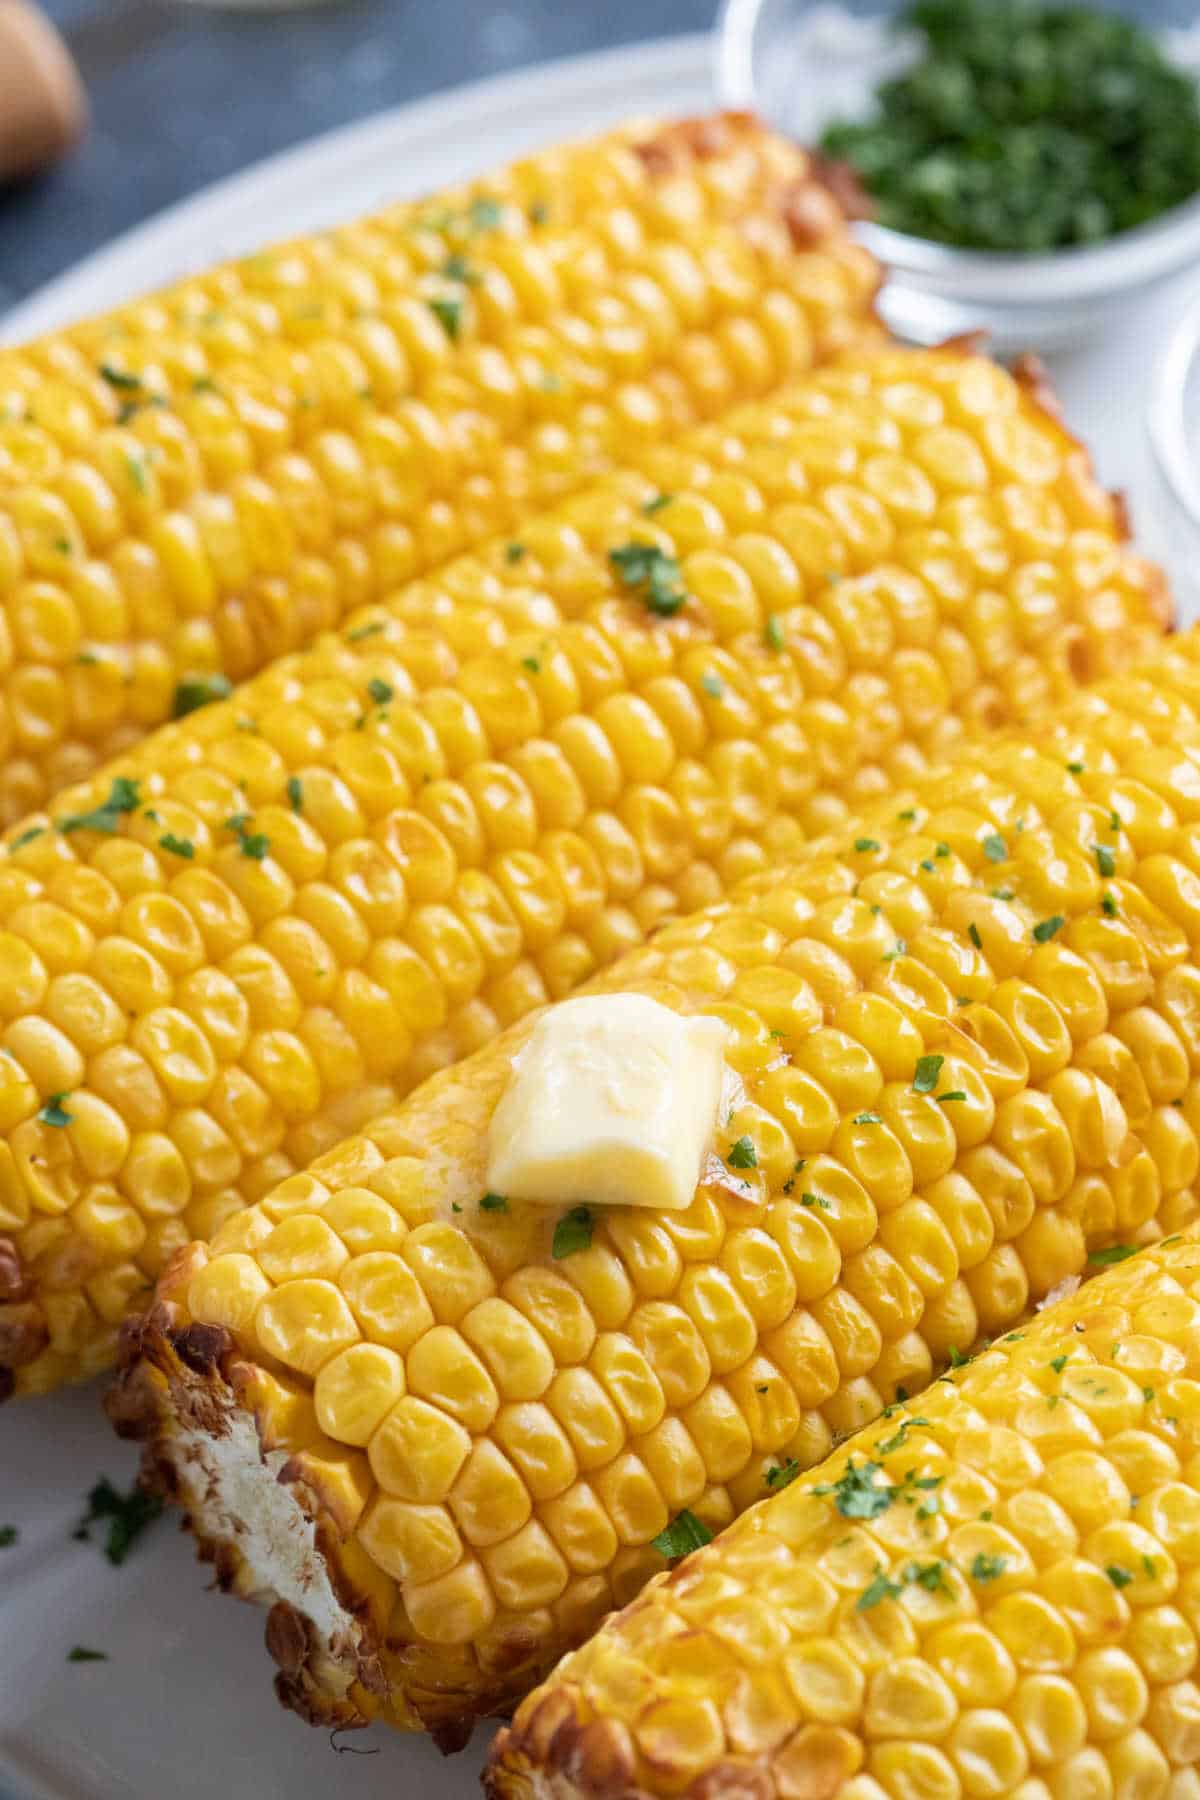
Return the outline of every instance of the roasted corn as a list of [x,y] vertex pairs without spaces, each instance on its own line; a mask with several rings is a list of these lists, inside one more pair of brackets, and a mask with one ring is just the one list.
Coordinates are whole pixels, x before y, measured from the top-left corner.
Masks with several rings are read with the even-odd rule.
[[109,1363],[121,1317],[172,1252],[318,1154],[430,1072],[608,963],[666,915],[706,904],[889,781],[914,775],[969,727],[1037,712],[1081,677],[1122,665],[1156,636],[1161,596],[1154,574],[1119,545],[1112,510],[1063,432],[1010,378],[977,356],[894,352],[812,378],[671,450],[669,502],[650,475],[625,474],[400,596],[157,736],[12,834],[0,867],[0,1101],[0,1380],[30,1392]]
[[954,1800],[981,1795],[1029,1800],[1196,1800],[1200,1787],[1200,1236],[1175,1234],[1057,1304],[870,1430],[863,1430],[807,1476],[780,1462],[771,1477],[777,1490],[719,1538],[653,1584],[527,1700],[496,1744],[486,1787],[501,1800],[622,1794],[800,1800]]
[[631,128],[529,159],[478,183],[219,268],[105,317],[0,355],[0,826],[10,823],[165,719],[222,692],[347,614],[592,479],[626,452],[770,388],[873,330],[875,265],[847,236],[838,208],[805,155],[742,114],[729,116]]
[[[268,1635],[283,1700],[314,1719],[432,1726],[451,1739],[480,1714],[504,1708],[658,1569],[686,1532],[711,1532],[897,1401],[1107,1252],[1181,1229],[1195,1215],[1200,1123],[1200,633],[1187,634],[1134,675],[1084,695],[1039,729],[1037,749],[1011,735],[982,744],[783,869],[754,873],[730,900],[671,924],[588,986],[588,993],[634,993],[724,1022],[733,1088],[688,1209],[522,1206],[488,1190],[489,1131],[530,1022],[448,1071],[173,1261],[149,1317],[134,1331],[113,1417],[149,1442],[147,1468],[180,1497],[225,1586],[272,1605]],[[734,1612],[751,1647],[776,1631],[770,1604]],[[1071,1375],[1058,1425],[1088,1437]]]

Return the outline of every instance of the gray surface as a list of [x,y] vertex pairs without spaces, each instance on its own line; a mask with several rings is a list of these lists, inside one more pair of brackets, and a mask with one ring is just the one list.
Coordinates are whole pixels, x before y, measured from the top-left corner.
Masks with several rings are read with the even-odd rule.
[[401,0],[335,0],[307,9],[272,12],[227,11],[163,0],[40,0],[68,37],[83,71],[94,113],[89,138],[73,157],[46,177],[0,192],[0,312],[120,232],[189,193],[309,136],[441,88],[542,60],[707,27],[715,0]]

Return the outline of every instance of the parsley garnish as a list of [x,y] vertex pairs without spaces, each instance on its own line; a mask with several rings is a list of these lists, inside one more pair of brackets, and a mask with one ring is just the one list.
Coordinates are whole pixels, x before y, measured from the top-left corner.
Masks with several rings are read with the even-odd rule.
[[107,1653],[82,1646],[75,1646],[68,1652],[66,1660],[70,1663],[84,1663],[106,1661],[108,1657]]
[[477,284],[481,278],[479,272],[470,266],[466,258],[456,251],[448,257],[442,268],[442,273],[446,278],[467,285]]
[[643,503],[641,510],[644,516],[651,517],[671,503],[674,497],[671,493],[660,492]]
[[32,826],[19,834],[7,847],[8,853],[12,854],[45,833],[46,827]]
[[505,559],[507,563],[514,564],[520,561],[526,554],[526,545],[514,541],[507,544],[505,550]]
[[919,1058],[916,1065],[913,1082],[913,1091],[919,1094],[931,1094],[936,1086],[945,1058],[940,1054],[926,1054]]
[[161,1515],[163,1503],[160,1498],[135,1487],[127,1494],[121,1494],[106,1477],[101,1479],[88,1494],[88,1509],[74,1536],[87,1540],[91,1524],[107,1520],[107,1531],[104,1548],[105,1554],[110,1563],[118,1566],[125,1561],[137,1539]]
[[428,302],[430,308],[441,324],[451,342],[457,342],[460,334],[463,310],[463,301],[459,299],[442,296],[430,298]]
[[0,1526],[0,1549],[10,1548],[17,1543],[19,1534],[17,1526],[9,1525]]
[[372,700],[379,705],[383,705],[394,699],[394,689],[390,684],[378,678],[372,678],[368,683],[368,692]]
[[863,1612],[871,1609],[885,1600],[899,1597],[902,1591],[902,1585],[892,1580],[880,1566],[876,1571],[872,1580],[860,1595],[856,1604],[856,1611]]
[[982,938],[976,923],[972,921],[969,925],[968,930],[968,935],[975,948],[982,950]]
[[828,1211],[832,1210],[831,1203],[826,1197],[818,1195],[812,1192],[807,1191],[802,1193],[801,1204],[807,1207]]
[[739,1170],[757,1167],[756,1149],[752,1140],[748,1135],[739,1138],[729,1149],[726,1159],[729,1166]]
[[55,1128],[65,1128],[73,1121],[74,1115],[63,1108],[62,1103],[69,1095],[65,1091],[50,1096],[37,1115],[40,1122]]
[[701,688],[709,697],[718,698],[724,694],[724,685],[718,676],[712,672],[705,672],[701,678]]
[[1116,868],[1116,860],[1115,853],[1112,847],[1097,843],[1093,846],[1095,853],[1099,872],[1102,877],[1109,878],[1114,876]]
[[246,812],[233,815],[225,821],[226,828],[232,830],[238,838],[243,856],[262,862],[269,852],[270,840],[264,833],[249,833],[246,828],[249,816]]
[[1117,917],[1118,907],[1115,896],[1110,892],[1105,892],[1101,898],[1101,911],[1108,917]]
[[854,841],[854,851],[861,853],[873,852],[880,850],[880,845],[877,840],[867,837],[860,837]]
[[882,1116],[877,1113],[869,1111],[864,1111],[854,1116],[852,1123],[863,1125],[875,1125],[882,1122]]
[[965,1102],[968,1097],[966,1092],[962,1090],[953,1090],[936,1096],[939,1104]]
[[1117,1244],[1089,1252],[1088,1261],[1091,1265],[1104,1266],[1118,1264],[1137,1254],[1137,1247],[1126,1244]]
[[107,362],[101,362],[98,366],[98,372],[109,385],[120,391],[139,391],[142,386],[141,378],[122,370]]
[[690,1510],[684,1509],[652,1540],[653,1547],[666,1557],[672,1559],[682,1557],[712,1541],[712,1533]]
[[642,597],[648,609],[657,616],[672,617],[686,604],[687,595],[679,585],[681,577],[678,562],[657,546],[632,542],[609,550],[609,561],[625,586],[644,590]]
[[159,838],[159,846],[169,853],[189,860],[193,859],[195,854],[195,847],[191,840],[169,833],[165,833]]
[[990,1582],[1000,1577],[1007,1565],[1007,1558],[1002,1555],[990,1555],[984,1552],[978,1552],[973,1559],[969,1571],[972,1579],[979,1582]]
[[499,1194],[489,1191],[483,1195],[480,1201],[480,1210],[486,1212],[507,1212],[509,1208],[507,1199]]
[[986,858],[989,862],[998,863],[1006,860],[1007,852],[1005,841],[999,834],[990,834],[983,839],[982,846]]
[[1132,1573],[1119,1565],[1106,1565],[1105,1572],[1112,1585],[1119,1590],[1131,1584],[1134,1578]]
[[843,1476],[835,1483],[817,1486],[812,1491],[816,1496],[832,1495],[839,1513],[844,1517],[870,1520],[880,1516],[890,1506],[895,1490],[889,1485],[878,1485],[874,1478],[882,1472],[881,1464],[868,1460],[857,1466],[851,1459]]
[[1064,925],[1066,919],[1061,915],[1053,915],[1035,924],[1032,934],[1035,941],[1040,944],[1050,941]]
[[914,822],[917,815],[915,808],[911,807],[898,811],[897,816],[898,820],[905,822]]
[[468,221],[472,230],[477,232],[497,228],[501,222],[503,214],[501,202],[487,195],[478,197],[472,201],[468,210]]
[[303,795],[302,782],[298,776],[290,776],[287,782],[286,790],[292,810],[296,813],[301,813],[303,805]]
[[552,1256],[556,1259],[561,1259],[575,1252],[589,1248],[592,1241],[594,1223],[590,1208],[582,1205],[571,1209],[558,1220],[555,1227],[552,1245]]
[[362,641],[385,630],[385,620],[374,620],[366,623],[347,632],[345,636],[347,642],[354,643]]
[[98,807],[87,813],[69,816],[57,822],[58,829],[65,833],[81,830],[92,830],[111,835],[115,835],[120,816],[134,811],[140,805],[140,781],[117,776],[112,781],[108,798]]
[[768,615],[764,630],[764,640],[768,648],[777,651],[782,651],[785,646],[785,637],[782,625],[777,615],[773,613]]
[[773,1466],[766,1473],[766,1486],[773,1491],[779,1491],[794,1481],[800,1472],[800,1466],[797,1459],[791,1459],[784,1463]]

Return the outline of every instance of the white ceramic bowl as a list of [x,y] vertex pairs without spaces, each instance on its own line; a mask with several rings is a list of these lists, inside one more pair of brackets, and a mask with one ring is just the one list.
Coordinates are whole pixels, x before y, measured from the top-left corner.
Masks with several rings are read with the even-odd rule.
[[[966,330],[987,329],[996,349],[1054,348],[1081,341],[1108,327],[1120,310],[1154,283],[1200,260],[1200,200],[1198,196],[1150,223],[1093,246],[1037,254],[997,253],[959,249],[868,223],[858,229],[890,272],[881,307],[892,330],[917,343],[932,343]],[[867,116],[879,83],[903,69],[914,53],[890,27],[901,7],[874,0],[851,0],[846,6],[805,0],[723,0],[718,24],[716,82],[724,105],[752,108],[801,142],[815,142],[832,120]],[[1200,76],[1200,29],[1194,7],[1179,0],[1135,0],[1115,8],[1162,32],[1170,59]]]

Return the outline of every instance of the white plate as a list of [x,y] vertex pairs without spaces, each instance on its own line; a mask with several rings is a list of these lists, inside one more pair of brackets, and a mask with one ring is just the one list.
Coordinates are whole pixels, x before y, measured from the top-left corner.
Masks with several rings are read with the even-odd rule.
[[[0,1792],[10,1800],[138,1800],[166,1792],[175,1800],[318,1800],[333,1787],[355,1800],[422,1791],[427,1800],[454,1800],[472,1793],[487,1733],[465,1755],[445,1763],[428,1745],[381,1731],[342,1738],[342,1745],[378,1754],[338,1755],[326,1739],[279,1709],[271,1692],[261,1613],[205,1592],[207,1578],[169,1519],[156,1526],[121,1569],[109,1568],[98,1547],[71,1540],[86,1491],[102,1472],[123,1486],[132,1479],[135,1458],[111,1437],[92,1390],[0,1412],[0,1523],[19,1526],[18,1545],[0,1552]],[[543,143],[596,129],[632,113],[688,111],[711,104],[708,41],[690,37],[566,62],[464,88],[318,140],[190,200],[94,256],[8,316],[3,335],[21,338],[107,306],[224,254],[368,209],[394,195],[428,190]],[[1072,422],[1096,448],[1104,478],[1129,488],[1138,511],[1152,518],[1142,422],[1150,358],[1180,300],[1175,288],[1157,293],[1125,339],[1076,351],[1053,367]],[[106,1662],[68,1664],[67,1653],[75,1645],[104,1650]]]

